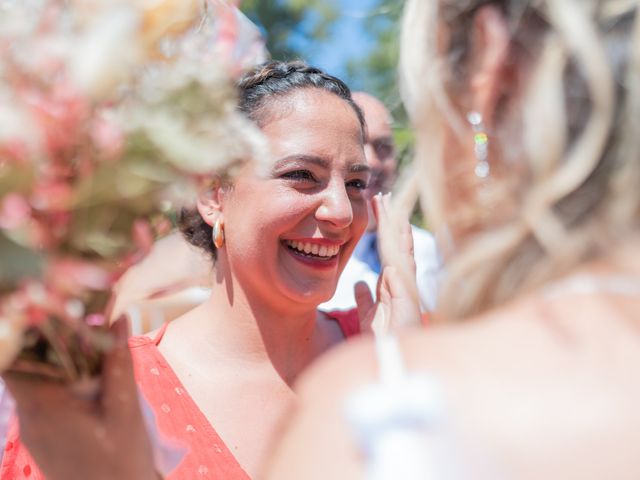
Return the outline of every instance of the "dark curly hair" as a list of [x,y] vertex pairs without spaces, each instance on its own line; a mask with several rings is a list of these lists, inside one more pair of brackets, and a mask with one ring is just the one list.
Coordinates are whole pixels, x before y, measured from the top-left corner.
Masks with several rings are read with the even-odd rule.
[[[238,109],[261,128],[273,113],[269,108],[276,102],[296,91],[306,89],[321,89],[334,94],[348,103],[353,108],[364,133],[365,125],[363,113],[353,100],[350,89],[343,81],[301,61],[271,61],[255,67],[243,75],[237,83],[238,95]],[[179,229],[188,242],[204,250],[216,260],[216,248],[213,243],[212,234],[212,227],[207,224],[196,209],[185,209],[178,214],[178,221]]]

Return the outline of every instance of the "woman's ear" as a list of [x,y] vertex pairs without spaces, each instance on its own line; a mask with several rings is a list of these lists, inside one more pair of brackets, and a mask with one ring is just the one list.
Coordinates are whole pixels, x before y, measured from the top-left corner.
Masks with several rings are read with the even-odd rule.
[[492,119],[503,88],[508,80],[508,73],[506,68],[510,44],[510,35],[507,21],[499,8],[493,5],[485,5],[479,9],[474,18],[472,26],[470,52],[470,73],[469,82],[471,97],[470,110],[477,111],[490,123]]
[[202,190],[198,195],[197,206],[199,213],[207,225],[213,226],[217,219],[222,218],[222,210],[224,193],[222,183],[214,180],[208,188]]

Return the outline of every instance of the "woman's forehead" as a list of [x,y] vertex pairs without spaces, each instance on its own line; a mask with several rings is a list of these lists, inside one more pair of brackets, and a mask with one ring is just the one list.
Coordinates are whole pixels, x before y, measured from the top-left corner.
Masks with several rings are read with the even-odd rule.
[[306,124],[319,123],[318,127],[322,127],[322,122],[333,119],[358,130],[361,129],[360,122],[354,109],[346,100],[331,92],[318,88],[303,88],[283,96],[279,95],[263,104],[266,111],[261,123],[261,128],[265,130],[274,123],[291,123],[302,122]]
[[[289,163],[296,163],[301,164],[308,163],[318,166],[331,167],[331,164],[338,162],[343,164],[366,163],[363,144],[360,136],[330,125],[317,129],[313,127],[307,128],[302,124],[296,124],[294,130],[284,135],[268,135],[272,165],[285,160]],[[317,161],[309,161],[313,158]]]
[[270,169],[274,167],[277,161],[287,158],[291,159],[296,158],[313,157],[325,159],[331,162],[338,161],[344,164],[365,163],[362,133],[359,119],[349,103],[335,94],[318,88],[305,88],[284,96],[279,96],[264,107],[268,109],[264,113],[260,128],[268,141],[269,151],[268,158],[261,159],[261,165]]
[[361,137],[362,131],[358,118],[352,107],[344,100],[332,93],[316,89],[302,92],[271,106],[272,112],[269,119],[262,124],[262,130],[269,140],[275,143],[282,142],[286,144],[288,138],[312,143],[316,141],[321,142],[330,139],[343,143],[350,142],[357,145],[363,141]]

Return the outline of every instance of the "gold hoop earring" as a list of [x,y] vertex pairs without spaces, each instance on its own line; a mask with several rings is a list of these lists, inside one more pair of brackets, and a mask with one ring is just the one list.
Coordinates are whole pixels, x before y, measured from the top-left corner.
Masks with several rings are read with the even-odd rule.
[[218,218],[214,224],[212,234],[213,242],[216,248],[219,249],[223,246],[225,241],[224,230],[224,223]]

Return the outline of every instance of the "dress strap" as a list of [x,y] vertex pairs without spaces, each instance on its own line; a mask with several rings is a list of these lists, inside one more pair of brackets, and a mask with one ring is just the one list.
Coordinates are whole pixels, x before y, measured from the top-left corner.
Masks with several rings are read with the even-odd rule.
[[400,478],[404,480],[449,479],[454,477],[441,475],[438,467],[440,451],[431,451],[428,441],[429,433],[440,429],[444,416],[444,405],[439,385],[429,374],[407,372],[397,336],[387,332],[376,335],[375,348],[379,371],[378,381],[361,387],[346,398],[344,413],[364,457],[366,467],[365,480],[389,480]]
[[168,326],[169,322],[165,322],[160,328],[157,332],[155,336],[152,341],[158,347],[165,333]]
[[384,334],[376,335],[375,339],[376,353],[379,369],[380,383],[387,386],[401,382],[406,376],[406,369],[404,361],[397,337],[392,334],[386,333]]

